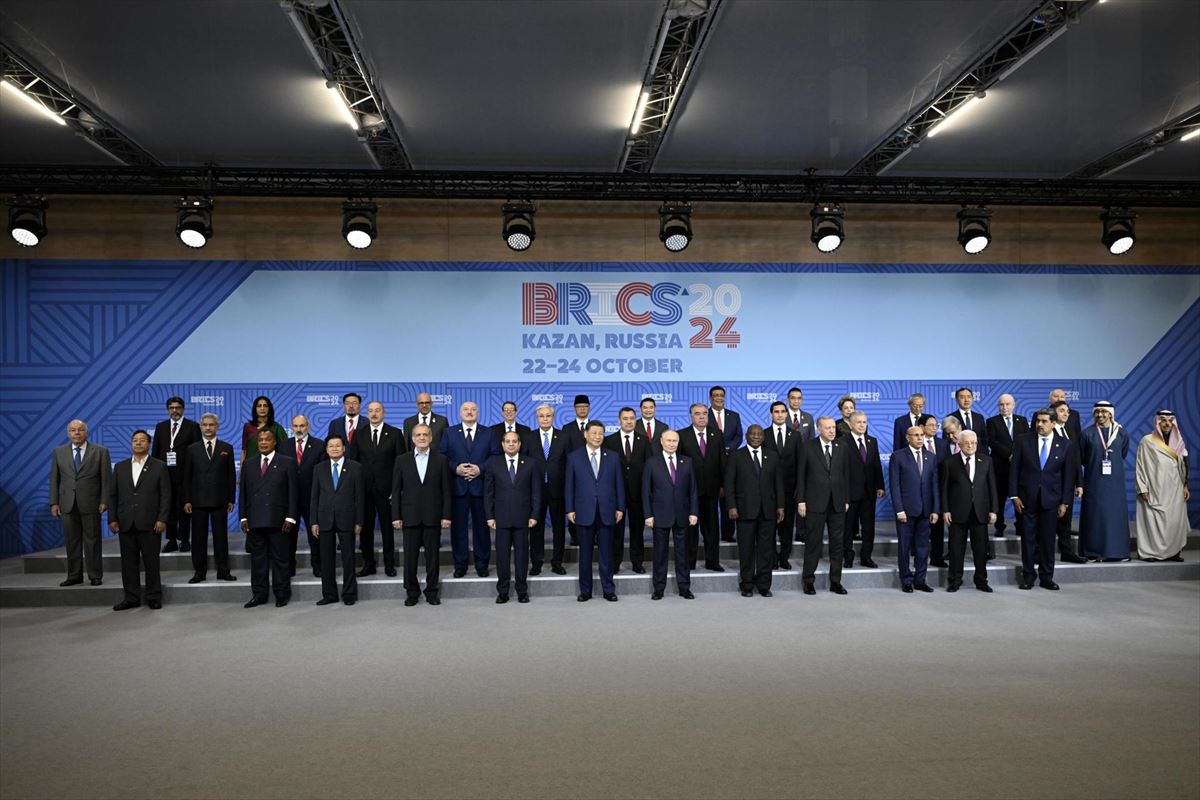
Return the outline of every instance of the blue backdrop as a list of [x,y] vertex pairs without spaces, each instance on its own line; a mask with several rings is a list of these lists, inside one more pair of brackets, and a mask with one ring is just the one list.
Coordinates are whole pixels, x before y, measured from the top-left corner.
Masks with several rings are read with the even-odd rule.
[[[926,394],[928,410],[939,415],[954,409],[953,391],[964,383],[976,390],[976,408],[991,416],[999,393],[1013,393],[1023,415],[1043,405],[1051,388],[1062,386],[1086,420],[1096,399],[1110,399],[1136,442],[1148,429],[1156,407],[1172,406],[1196,448],[1200,415],[1200,268],[1021,265],[607,264],[426,263],[159,261],[0,261],[3,319],[0,395],[0,556],[61,545],[61,528],[47,508],[49,454],[74,416],[88,420],[92,437],[124,459],[131,431],[164,419],[166,397],[182,395],[191,419],[210,409],[222,418],[222,437],[237,444],[254,395],[269,394],[285,427],[291,415],[304,412],[320,435],[348,389],[385,403],[393,423],[415,412],[415,394],[427,390],[451,420],[462,400],[478,401],[485,422],[498,421],[501,402],[513,399],[526,423],[542,400],[562,407],[557,420],[569,420],[575,393],[590,395],[594,416],[613,424],[618,408],[651,394],[667,424],[685,425],[689,403],[706,400],[711,383],[726,385],[729,405],[750,421],[766,421],[770,403],[798,384],[812,414],[834,413],[836,398],[853,393],[884,448],[891,445],[891,423],[914,390]],[[1193,525],[1200,519],[1200,497],[1191,506]]]

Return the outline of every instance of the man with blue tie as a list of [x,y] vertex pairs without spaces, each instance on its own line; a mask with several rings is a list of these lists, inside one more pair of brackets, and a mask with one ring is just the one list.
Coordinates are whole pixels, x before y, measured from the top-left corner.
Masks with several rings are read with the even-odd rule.
[[1056,434],[1054,413],[1049,409],[1041,409],[1034,413],[1035,433],[1019,436],[1015,444],[1010,468],[1008,494],[1017,513],[1023,515],[1023,524],[1020,532],[1023,573],[1018,587],[1024,591],[1032,588],[1036,571],[1040,586],[1049,590],[1059,590],[1059,585],[1053,581],[1057,521],[1069,511],[1075,482],[1077,464],[1072,443],[1067,439]]
[[691,460],[678,454],[679,434],[672,430],[662,430],[659,439],[661,452],[650,456],[643,473],[642,488],[643,507],[648,515],[644,522],[653,531],[653,600],[661,600],[666,588],[668,552],[673,545],[677,591],[685,599],[695,599],[690,589],[690,572],[687,555],[687,534],[689,527],[697,524],[699,509],[697,488]]
[[599,545],[599,568],[604,599],[615,603],[617,599],[613,577],[613,554],[612,529],[623,519],[625,508],[624,481],[617,454],[602,448],[605,432],[604,424],[598,420],[590,420],[584,431],[585,445],[567,454],[565,474],[565,505],[568,520],[576,524],[579,546],[579,602],[590,600],[592,595],[592,565],[594,549]]
[[[440,445],[441,453],[448,458],[451,471],[455,475],[454,490],[454,509],[451,536],[455,578],[464,577],[472,552],[477,576],[488,577],[491,552],[491,538],[487,527],[484,507],[482,470],[489,460],[501,452],[491,429],[478,424],[478,408],[476,403],[467,400],[460,407],[460,424],[445,429]],[[471,540],[468,544],[467,526],[468,516],[471,522]]]
[[926,449],[926,435],[924,427],[914,426],[907,431],[907,446],[893,453],[889,465],[889,488],[897,521],[899,574],[903,591],[910,594],[916,589],[923,592],[933,592],[926,580],[928,566],[930,525],[939,521],[940,491],[936,456]]
[[543,478],[543,487],[540,505],[533,510],[537,524],[529,530],[529,554],[531,562],[530,575],[540,575],[545,559],[545,521],[548,511],[552,530],[552,545],[551,568],[555,574],[566,575],[566,570],[563,565],[566,537],[565,513],[563,496],[566,441],[561,431],[553,427],[555,413],[553,407],[543,403],[534,411],[538,426],[528,434],[525,451],[532,457]]
[[102,585],[101,516],[107,509],[112,475],[111,459],[107,447],[88,442],[88,426],[83,420],[70,420],[67,429],[69,443],[54,448],[50,475],[49,494],[51,515],[62,520],[67,558],[67,579],[59,584],[64,587],[82,583],[85,563],[91,586]]
[[[309,532],[318,542],[323,597],[316,605],[335,604],[339,598],[336,580],[336,548],[340,543],[343,575],[343,580],[340,598],[345,605],[354,605],[357,598],[357,583],[355,571],[355,541],[367,516],[367,480],[359,463],[345,458],[345,439],[335,432],[325,441],[325,453],[328,460],[314,466],[310,498]],[[309,457],[315,464],[318,455],[312,452]]]
[[508,603],[511,580],[511,564],[515,557],[517,602],[529,603],[527,579],[529,561],[528,550],[529,530],[538,522],[534,517],[535,509],[540,507],[543,476],[531,459],[523,455],[521,435],[514,429],[503,434],[501,445],[503,453],[489,461],[484,471],[484,503],[488,527],[495,531],[496,539],[498,583],[496,604]]

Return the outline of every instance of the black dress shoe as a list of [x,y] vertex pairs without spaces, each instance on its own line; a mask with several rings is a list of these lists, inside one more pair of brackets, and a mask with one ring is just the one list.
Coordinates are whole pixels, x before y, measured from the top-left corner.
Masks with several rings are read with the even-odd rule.
[[179,550],[178,543],[174,540],[168,540],[163,548],[162,552],[165,553],[175,552]]
[[1074,553],[1064,553],[1060,555],[1060,561],[1068,563],[1086,563],[1086,559]]
[[190,552],[191,548],[190,543],[185,541],[180,543],[178,548],[179,552]]
[[744,597],[748,598],[753,597],[753,591],[748,590],[745,590],[741,591],[741,596]]
[[637,574],[645,574],[646,570],[644,565],[639,564],[632,566],[632,571]]
[[289,599],[278,599],[274,602],[276,607],[283,607],[289,604]]
[[376,570],[373,566],[369,568],[365,567],[359,570],[356,574],[357,577],[364,577],[376,574]]
[[[1164,561],[1169,562],[1183,562],[1184,560],[1181,553],[1177,553],[1177,554],[1168,558],[1164,559]],[[1127,559],[1115,559],[1119,561],[1129,560]]]
[[852,569],[854,564],[853,559],[847,559],[844,561],[843,568],[846,569]]
[[987,561],[991,561],[995,559],[996,557],[995,553],[988,553],[985,560]]
[[1019,582],[1018,587],[1021,590],[1031,590],[1033,586],[1032,582],[1023,580]]
[[112,607],[114,611],[121,611],[139,607],[140,603],[126,600],[116,604]]
[[759,592],[762,597],[773,597],[773,593],[770,589],[766,589]]
[[948,584],[946,591],[951,593],[959,591],[960,584]]
[[613,602],[618,602],[618,596],[614,593],[604,593],[603,596],[606,601]]
[[1039,581],[1040,586],[1045,589],[1055,591],[1059,590],[1060,588],[1058,584],[1052,580],[1048,579],[1043,579]]
[[524,594],[518,594],[518,603],[529,603],[530,601],[529,595],[526,593]]
[[716,572],[726,572],[725,568],[720,564],[718,563],[711,566],[706,565],[706,569]]
[[453,578],[463,578],[466,574],[466,568],[455,568],[453,572]]
[[534,576],[540,575],[542,571],[542,565],[538,564],[531,567],[529,571],[529,575]]
[[781,559],[779,562],[779,569],[790,570],[793,568],[792,567],[789,561],[785,559]]
[[879,567],[871,558],[865,558],[860,560],[860,566],[866,568],[870,568],[875,569]]
[[63,581],[58,585],[61,587],[67,587],[75,585],[79,585],[83,583],[83,581],[80,577],[80,579],[68,579]]
[[501,594],[496,597],[495,604],[505,604],[509,602],[509,596],[505,594]]
[[561,565],[553,565],[551,569],[553,573],[560,575],[566,575],[566,569]]
[[591,600],[591,593],[580,593],[577,597],[577,602],[585,602]]
[[149,609],[154,610],[159,610],[163,607],[161,601],[156,600],[152,600],[147,603]]
[[931,593],[934,592],[934,589],[924,582],[919,583],[914,583],[913,588],[916,590],[927,593]]
[[664,592],[660,590],[653,590],[651,597],[652,600],[661,600],[664,596]]
[[412,607],[417,605],[419,601],[419,597],[407,597],[404,602],[405,607]]
[[436,606],[441,604],[440,597],[436,595],[431,597],[426,597],[427,604]]
[[485,568],[481,569],[477,568],[476,572],[479,577],[483,577],[485,578],[489,576],[489,569]]
[[220,573],[216,576],[219,580],[228,581],[236,581],[237,577],[227,572],[225,573]]
[[319,568],[313,568],[312,571],[313,577],[317,578],[321,578],[322,577],[321,572]]
[[696,599],[694,593],[689,589],[681,589],[678,593],[681,598],[688,600]]
[[913,593],[914,590],[912,585],[908,584],[902,584],[901,590],[905,593]]
[[245,604],[244,603],[244,608],[252,608],[266,603],[266,598],[255,598],[251,598],[253,599]]
[[347,598],[342,601],[344,605],[351,606],[356,603],[356,598]]
[[318,606],[324,606],[338,602],[336,598],[324,597],[314,603]]
[[932,559],[928,562],[930,566],[942,568],[948,568],[949,566],[948,562],[943,559]]
[[803,582],[803,593],[807,595],[815,595],[816,593],[814,585],[812,582]]
[[839,583],[830,583],[830,591],[836,594],[843,595],[848,594],[848,591]]
[[92,586],[98,586],[102,585],[102,580],[98,578],[94,578],[89,580],[89,584]]
[[397,577],[397,571],[395,567],[391,567],[389,568],[385,568],[385,575],[388,577]]
[[205,576],[197,575],[193,575],[193,577],[188,580],[187,583],[192,584],[197,584],[205,581]]
[[980,585],[976,585],[976,589],[981,592],[992,593],[993,591],[992,587],[988,584],[984,584]]

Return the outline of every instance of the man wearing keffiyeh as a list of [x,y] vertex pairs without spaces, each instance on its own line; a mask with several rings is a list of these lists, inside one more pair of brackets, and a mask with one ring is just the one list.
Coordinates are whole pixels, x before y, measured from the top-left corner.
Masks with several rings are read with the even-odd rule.
[[1183,561],[1182,554],[1190,528],[1186,504],[1189,499],[1187,449],[1174,413],[1170,409],[1156,411],[1153,432],[1142,438],[1137,449],[1135,482],[1138,500],[1136,507],[1137,539],[1139,556],[1146,560]]

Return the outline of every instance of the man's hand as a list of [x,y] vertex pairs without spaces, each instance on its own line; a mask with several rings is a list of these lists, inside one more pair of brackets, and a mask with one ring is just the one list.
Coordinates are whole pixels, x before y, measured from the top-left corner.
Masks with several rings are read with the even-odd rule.
[[107,511],[108,507],[109,506],[105,503],[100,503],[98,507],[99,511],[99,513],[103,513]]
[[807,510],[806,503],[802,502],[798,504],[798,513],[802,518],[806,518]]
[[698,525],[699,518],[695,515],[689,515],[688,519],[690,526],[694,526]]
[[109,530],[113,533],[119,533],[119,526],[117,522],[110,522],[108,525]]
[[936,524],[938,520],[938,514],[934,513],[929,516],[930,525]]
[[566,516],[569,522],[575,523],[576,519],[576,515],[575,512],[568,512]]
[[615,523],[620,523],[624,517],[624,512],[618,510],[615,513]]
[[487,522],[487,527],[494,530],[496,529],[496,519],[489,519],[485,522]]
[[734,507],[730,507],[727,512],[729,519],[734,520],[739,519],[739,515],[737,509]]
[[184,503],[183,509],[186,514],[191,515],[193,512],[192,503]]
[[528,518],[528,523],[527,527],[531,528],[535,527],[538,523],[537,519],[531,518],[529,520]]
[[908,519],[907,518],[907,514],[904,512],[898,512],[896,516],[897,516],[897,521],[901,523],[907,523]]
[[[1137,496],[1141,501],[1145,502],[1149,502],[1149,492],[1144,492],[1142,493],[1138,493]],[[1186,486],[1185,489],[1185,500],[1188,498]]]
[[247,520],[242,520],[240,523],[240,528],[244,534],[248,534],[250,529]]
[[647,517],[645,520],[645,526],[652,528],[654,527],[654,517]]
[[1082,498],[1084,491],[1083,487],[1079,486],[1081,487],[1076,487],[1075,492],[1075,498]]
[[[989,513],[988,518],[988,524],[994,524],[997,519],[997,515],[994,513]],[[949,520],[949,515],[947,515],[947,520]]]
[[441,519],[441,529],[449,529],[451,526],[451,519]]
[[[394,529],[398,530],[402,528],[403,524],[402,520],[393,520],[392,524]],[[359,525],[355,527],[360,527]]]
[[1012,502],[1013,506],[1017,514],[1022,514],[1024,510],[1024,505],[1019,497],[1013,497]]
[[234,504],[235,503],[231,502],[227,504],[227,514],[232,512],[234,509]]
[[1057,513],[1057,517],[1062,518],[1066,514],[1068,507],[1066,504],[1060,504]]
[[776,508],[776,522],[779,523],[783,522],[785,510],[781,508]]
[[282,527],[282,531],[285,533],[289,533],[294,527],[294,523],[284,520]]
[[61,507],[57,504],[52,504],[50,507],[50,511],[53,517],[61,517]]
[[946,512],[943,516],[944,520],[946,524],[952,524],[952,516],[950,512]]
[[876,493],[877,498],[881,498],[885,496],[885,491],[882,489],[878,489],[877,488]]
[[1183,495],[1185,502],[1190,501],[1190,490],[1186,485],[1183,490]]
[[353,526],[354,528],[354,534],[357,535],[361,533],[362,531],[362,526],[361,524],[357,524]]
[[319,538],[320,532],[320,525],[311,525],[309,530],[315,538]]
[[164,533],[166,528],[166,521],[156,521],[154,528],[155,533]]

